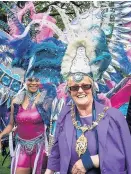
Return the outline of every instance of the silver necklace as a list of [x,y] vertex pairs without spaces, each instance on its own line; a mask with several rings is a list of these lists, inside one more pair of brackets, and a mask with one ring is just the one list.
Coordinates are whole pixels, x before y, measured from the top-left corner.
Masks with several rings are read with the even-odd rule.
[[31,109],[34,102],[36,98],[39,93],[39,90],[35,91],[37,92],[32,93],[28,91],[26,91],[26,94],[29,100],[29,104],[27,108],[30,109]]

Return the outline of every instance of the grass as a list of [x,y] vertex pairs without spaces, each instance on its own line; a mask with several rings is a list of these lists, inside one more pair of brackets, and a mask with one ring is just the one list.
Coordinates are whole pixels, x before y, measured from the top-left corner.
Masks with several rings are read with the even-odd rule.
[[2,167],[2,164],[4,157],[2,157],[1,153],[0,156],[0,174],[10,174],[10,168],[9,170],[10,161],[10,157],[8,157],[5,161],[4,165]]

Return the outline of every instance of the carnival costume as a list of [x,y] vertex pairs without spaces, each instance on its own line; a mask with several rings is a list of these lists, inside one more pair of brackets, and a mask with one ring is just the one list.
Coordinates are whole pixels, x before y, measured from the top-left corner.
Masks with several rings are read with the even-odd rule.
[[[7,12],[8,16],[8,28],[5,29],[9,30],[11,32],[9,34],[1,30],[0,31],[1,60],[0,69],[0,76],[1,80],[0,87],[0,93],[1,97],[0,104],[6,108],[4,115],[9,115],[7,109],[10,109],[11,99],[13,97],[19,92],[23,90],[25,86],[23,82],[25,79],[31,76],[34,76],[40,79],[41,84],[41,88],[43,88],[47,91],[46,98],[50,98],[51,101],[56,97],[56,86],[63,82],[63,79],[60,73],[60,68],[63,56],[65,52],[66,48],[66,44],[64,44],[60,41],[52,37],[54,33],[53,30],[45,26],[42,21],[45,20],[54,23],[56,22],[54,18],[50,17],[48,12],[46,13],[36,13],[34,5],[32,2],[26,2],[24,9],[17,9],[15,5],[13,9],[11,9],[3,2],[1,2],[3,9]],[[27,17],[28,24],[25,24],[23,20],[29,10],[31,15]],[[39,29],[37,26],[38,33],[35,32],[35,28],[33,28],[33,24],[39,24]],[[26,30],[26,26],[30,26],[30,30],[27,31],[25,35],[20,36]],[[50,101],[49,103],[46,103],[47,106],[48,104],[49,114],[52,106]],[[2,27],[4,23],[1,22]],[[20,74],[16,74],[17,71]],[[12,64],[13,68],[10,66]],[[12,151],[12,148],[9,149]]]
[[47,113],[46,109],[44,108],[45,104],[45,102],[50,102],[45,99],[46,94],[45,92],[41,92],[39,101],[33,108],[31,107],[25,109],[22,107],[22,103],[27,92],[23,91],[16,98],[16,100],[14,104],[14,118],[17,129],[15,137],[16,141],[16,147],[14,156],[12,159],[11,173],[14,174],[16,170],[17,167],[28,168],[33,168],[32,174],[40,174],[42,169],[42,166],[45,159],[48,154],[48,145],[46,128],[49,126],[49,116]]
[[[29,168],[33,168],[33,174],[37,174],[41,173],[43,160],[45,160],[45,156],[48,155],[47,142],[48,132],[50,120],[50,116],[51,104],[53,99],[56,95],[55,87],[63,81],[62,77],[60,73],[60,67],[63,55],[66,49],[66,45],[51,36],[53,36],[53,31],[42,23],[43,20],[52,21],[50,22],[55,23],[55,19],[51,17],[46,13],[36,14],[34,6],[32,2],[26,4],[25,8],[20,11],[16,9],[10,10],[5,3],[1,3],[3,7],[7,12],[9,16],[9,20],[8,23],[11,30],[10,35],[1,30],[1,45],[5,47],[1,55],[2,56],[0,68],[1,80],[1,87],[4,91],[4,94],[1,89],[2,99],[0,104],[6,103],[10,108],[10,98],[16,96],[17,100],[14,107],[14,119],[17,126],[16,141],[16,147],[15,152],[12,158],[11,174],[14,174],[17,167]],[[35,108],[29,107],[26,111],[21,105],[26,95],[24,89],[26,85],[22,82],[30,76],[34,76],[40,79],[41,85],[41,91],[42,89],[40,100],[35,106]],[[31,11],[31,15],[32,23],[29,23],[29,27],[36,23],[40,24],[39,31],[37,35],[31,35],[31,31],[28,31],[25,35],[21,35],[26,29],[22,22],[22,16],[26,13],[29,8]],[[20,73],[19,75],[12,73],[16,68]],[[9,67],[9,65],[6,68],[6,62],[12,64],[13,68]],[[33,97],[30,102],[30,103],[34,101]],[[44,85],[44,91],[42,90]],[[10,150],[12,152],[12,146]],[[11,71],[7,70],[10,68]],[[43,92],[46,90],[46,93]],[[8,51],[4,50],[7,49]],[[2,87],[5,86],[6,88]]]
[[[75,85],[75,86],[66,86],[71,93],[71,89],[78,92],[80,87],[84,90],[91,89],[91,86],[85,86],[81,84],[81,86],[76,86],[76,84],[82,81],[86,75],[93,80],[92,91],[94,98],[92,106],[92,114],[90,119],[80,117],[75,101],[71,100],[63,107],[57,122],[54,145],[53,146],[48,160],[48,164],[47,168],[53,171],[58,171],[62,174],[68,174],[72,173],[72,168],[80,158],[81,159],[84,167],[86,169],[86,173],[91,174],[122,174],[131,173],[131,162],[130,158],[131,152],[131,140],[129,131],[127,123],[124,117],[119,110],[102,105],[95,100],[96,98],[95,94],[99,89],[99,83],[103,82],[107,80],[111,81],[110,69],[115,70],[116,66],[114,58],[111,53],[111,49],[109,50],[107,43],[105,34],[102,27],[95,20],[97,20],[98,14],[93,16],[88,13],[88,25],[85,25],[84,16],[79,15],[78,11],[76,11],[78,15],[76,20],[70,24],[67,16],[64,11],[59,8],[60,7],[55,7],[60,13],[66,28],[66,40],[68,43],[67,49],[63,58],[61,69],[61,73],[65,79],[71,78]],[[100,165],[98,169],[95,168],[91,159],[92,155],[99,155]],[[121,39],[120,39],[117,46],[120,48]],[[65,37],[61,35],[61,40]],[[131,68],[128,63],[129,70]],[[112,49],[116,48],[114,44],[114,48]]]

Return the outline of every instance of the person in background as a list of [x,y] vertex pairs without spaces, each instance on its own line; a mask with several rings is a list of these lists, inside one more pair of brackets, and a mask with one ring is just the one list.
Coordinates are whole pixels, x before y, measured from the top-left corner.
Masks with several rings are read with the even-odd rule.
[[54,99],[52,103],[51,113],[50,124],[49,139],[48,149],[48,153],[49,155],[54,141],[55,132],[56,128],[56,124],[61,111],[64,105],[68,100],[67,98],[68,96],[66,92],[66,83],[62,83],[57,87],[56,91],[57,95]]
[[130,98],[128,107],[126,119],[129,127],[130,132],[131,134],[131,96]]

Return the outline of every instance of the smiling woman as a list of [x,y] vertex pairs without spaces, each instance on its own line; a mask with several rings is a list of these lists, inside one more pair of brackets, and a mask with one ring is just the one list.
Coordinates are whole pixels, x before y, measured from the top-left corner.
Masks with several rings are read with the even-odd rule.
[[39,88],[40,84],[40,82],[38,78],[32,77],[30,78],[28,78],[26,82],[26,83],[28,90],[26,91],[27,101],[26,103],[25,101],[26,105],[25,108],[31,108],[34,103],[35,105],[34,101],[39,98],[40,94]]
[[[28,87],[28,90],[32,92],[36,92],[38,89],[40,84],[40,80],[39,79],[34,77],[29,77],[31,78],[28,78],[26,83]],[[31,87],[36,87],[36,89],[35,90],[29,89]]]
[[[68,90],[72,98],[77,105],[79,107],[83,107],[83,105],[86,107],[91,104],[92,104],[93,100],[93,92],[92,94],[93,88],[92,90],[93,86],[93,81],[87,76],[82,76],[82,78],[80,73],[79,75],[79,79],[81,79],[81,81],[76,78],[78,78],[78,74],[77,76],[75,75],[70,76],[68,80],[68,89],[70,90]],[[88,114],[90,113],[86,113],[86,115]]]
[[109,173],[114,174],[131,173],[131,164],[130,160],[131,150],[131,140],[129,130],[126,121],[124,117],[120,112],[120,111],[114,108],[109,108],[97,102],[94,97],[93,92],[93,81],[88,74],[84,74],[79,72],[79,77],[77,73],[73,73],[68,77],[67,82],[67,88],[71,99],[63,108],[58,119],[55,137],[55,141],[50,154],[48,161],[47,169],[45,174],[52,174],[56,171],[60,171],[60,173],[75,174],[81,173],[82,174],[92,174]]
[[9,125],[6,127],[0,135],[0,139],[6,134],[12,131],[14,124],[17,126],[16,135],[16,144],[15,155],[12,161],[11,173],[14,174],[27,174],[31,172],[31,170],[33,174],[37,174],[41,173],[43,164],[45,165],[47,149],[47,142],[46,129],[48,125],[48,112],[45,112],[48,110],[48,106],[51,106],[52,101],[47,99],[46,96],[46,92],[44,91],[40,92],[39,87],[40,89],[40,83],[39,79],[34,77],[31,77],[26,80],[27,89],[24,91],[20,92],[12,102],[11,111],[11,116]]
[[[131,162],[130,158],[131,154],[131,139],[128,126],[126,120],[119,110],[114,108],[110,108],[97,102],[95,99],[94,91],[98,89],[98,83],[103,80],[106,71],[110,65],[112,58],[108,48],[105,34],[99,25],[95,25],[92,15],[88,14],[88,24],[86,28],[83,21],[82,23],[79,15],[77,19],[77,30],[73,30],[73,27],[69,23],[68,17],[66,16],[65,11],[59,10],[66,26],[67,34],[66,34],[68,42],[67,48],[61,66],[61,73],[66,81],[67,79],[67,87],[70,101],[65,104],[62,109],[59,117],[57,123],[55,135],[55,140],[48,161],[47,169],[45,174],[52,174],[55,172],[60,172],[60,174],[124,174],[131,173]],[[90,19],[94,22],[90,24]]]

